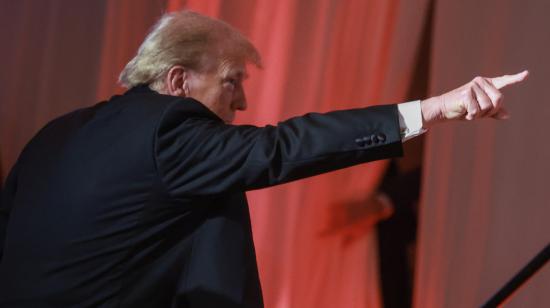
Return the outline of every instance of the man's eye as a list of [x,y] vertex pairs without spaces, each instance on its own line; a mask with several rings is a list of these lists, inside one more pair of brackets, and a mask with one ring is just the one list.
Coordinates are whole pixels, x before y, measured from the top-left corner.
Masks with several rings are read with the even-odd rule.
[[235,78],[229,78],[225,80],[226,83],[232,86],[236,87],[238,84],[238,80]]

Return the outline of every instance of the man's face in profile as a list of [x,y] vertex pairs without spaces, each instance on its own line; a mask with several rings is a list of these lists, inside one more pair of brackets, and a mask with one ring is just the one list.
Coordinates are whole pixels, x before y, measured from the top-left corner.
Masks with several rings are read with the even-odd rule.
[[221,118],[226,123],[232,123],[235,118],[236,111],[246,109],[247,105],[245,93],[243,87],[243,82],[247,77],[246,67],[245,63],[232,63],[227,65],[224,73],[220,73],[216,68],[203,73],[196,72],[192,72],[188,78],[189,86],[189,96],[201,102],[213,112]]

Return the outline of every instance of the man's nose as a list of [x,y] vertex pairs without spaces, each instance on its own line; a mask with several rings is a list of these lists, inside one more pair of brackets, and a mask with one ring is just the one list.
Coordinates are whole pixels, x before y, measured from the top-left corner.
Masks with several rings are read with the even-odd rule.
[[246,99],[242,99],[244,100],[240,100],[236,107],[237,110],[243,111],[247,109],[247,104]]
[[234,109],[242,111],[246,110],[248,105],[247,106],[247,101],[246,96],[244,91],[240,91],[240,94],[235,98],[234,103]]

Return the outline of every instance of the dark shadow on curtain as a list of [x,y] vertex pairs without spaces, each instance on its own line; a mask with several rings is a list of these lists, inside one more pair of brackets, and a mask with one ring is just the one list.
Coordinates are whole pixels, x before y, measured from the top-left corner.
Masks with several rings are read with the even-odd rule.
[[[377,227],[379,260],[383,307],[388,308],[412,307],[412,301],[416,247],[416,235],[418,216],[418,204],[421,186],[421,174],[424,143],[424,135],[412,139],[404,143],[404,157],[392,160],[378,191],[385,194],[392,200],[394,213],[389,219],[380,222]],[[435,5],[433,0],[429,3],[421,39],[417,52],[415,69],[407,97],[411,100],[428,97],[428,92],[434,9]]]

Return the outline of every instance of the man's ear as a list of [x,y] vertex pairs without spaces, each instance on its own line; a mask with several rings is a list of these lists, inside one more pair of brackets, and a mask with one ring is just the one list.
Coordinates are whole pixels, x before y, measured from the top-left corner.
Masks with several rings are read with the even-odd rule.
[[183,97],[189,96],[189,80],[188,82],[189,73],[184,67],[179,65],[174,65],[176,66],[171,67],[166,75],[165,80],[165,84],[166,94],[174,96],[178,96]]

